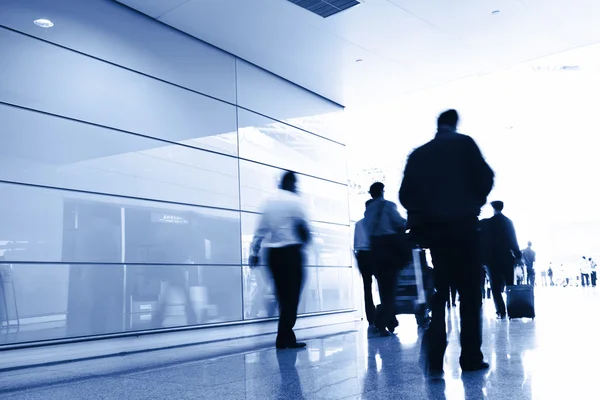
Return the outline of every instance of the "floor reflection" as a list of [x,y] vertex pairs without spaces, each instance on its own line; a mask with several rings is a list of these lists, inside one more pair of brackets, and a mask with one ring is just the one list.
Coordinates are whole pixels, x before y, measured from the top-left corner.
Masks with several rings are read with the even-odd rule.
[[[597,399],[597,371],[594,363],[600,356],[600,348],[597,344],[600,330],[594,317],[600,305],[600,290],[589,288],[541,288],[536,290],[536,320],[496,320],[492,302],[486,300],[483,329],[483,353],[492,365],[488,371],[462,374],[458,360],[460,354],[459,337],[460,318],[456,309],[450,311],[448,317],[449,342],[444,367],[446,373],[444,379],[435,381],[425,379],[419,364],[421,335],[413,317],[402,315],[396,337],[383,338],[368,333],[363,324],[357,325],[357,331],[308,341],[308,349],[299,351],[278,351],[271,349],[246,352],[243,358],[238,355],[180,365],[175,370],[158,367],[143,375],[148,381],[130,379],[136,390],[126,393],[129,399],[156,398],[143,391],[150,380],[165,386],[181,380],[185,394],[179,393],[174,386],[168,398],[245,399],[363,399],[372,400],[391,399],[472,400],[495,399],[507,400],[586,399]],[[13,400],[27,399],[80,398],[62,396],[52,386],[40,390],[37,397],[28,392],[11,394]],[[81,390],[94,393],[92,382],[79,385]],[[128,373],[115,373],[110,377],[127,378]],[[89,374],[96,373],[89,364],[83,369]],[[16,377],[0,377],[0,392],[3,378],[8,382]],[[68,368],[57,366],[47,370]]]
[[298,358],[298,354],[301,352],[306,353],[306,350],[295,350],[291,351],[277,351],[276,354],[280,377],[280,384],[277,399],[285,400],[286,399],[304,399],[301,382],[296,365]]

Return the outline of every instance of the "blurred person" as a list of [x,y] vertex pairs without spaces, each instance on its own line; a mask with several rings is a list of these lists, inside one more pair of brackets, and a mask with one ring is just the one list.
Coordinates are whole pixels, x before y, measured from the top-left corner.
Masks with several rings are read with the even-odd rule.
[[475,371],[489,368],[481,352],[482,338],[482,305],[481,280],[483,266],[481,260],[478,226],[478,216],[493,186],[494,174],[471,137],[457,133],[458,113],[454,110],[448,110],[439,116],[437,133],[434,139],[414,151],[408,158],[399,195],[401,203],[408,211],[407,227],[415,241],[422,247],[430,249],[434,266],[435,294],[432,301],[432,318],[430,326],[424,335],[423,348],[426,374],[432,377],[443,374],[443,361],[447,344],[445,311],[449,288],[455,283],[460,297],[461,347],[460,365],[464,371]]
[[562,286],[565,287],[569,286],[570,282],[570,276],[566,269],[565,270],[564,264],[561,264],[560,276],[562,280]]
[[506,318],[506,305],[504,300],[502,294],[506,286],[514,285],[515,269],[515,265],[517,260],[521,259],[521,252],[519,248],[515,230],[513,222],[503,214],[504,204],[502,201],[494,201],[490,204],[494,210],[494,216],[488,219],[481,221],[481,228],[484,263],[487,265],[491,280],[492,292],[496,309],[497,316],[500,320]]
[[596,268],[597,270],[597,265],[594,260],[590,257],[589,259],[591,275],[591,281],[592,287],[596,287],[597,279],[597,275]]
[[552,263],[551,262],[547,271],[547,275],[549,279],[550,285],[550,286],[554,286],[554,272],[552,267]]
[[[363,285],[365,308],[366,317],[370,327],[375,327],[375,320],[376,310],[373,299],[372,287],[374,272],[370,249],[369,237],[364,217],[355,224],[354,239],[354,250],[358,265],[359,270],[363,281]],[[366,208],[374,201],[371,199],[366,202],[365,207]]]
[[365,210],[365,224],[368,230],[369,236],[371,256],[378,285],[381,304],[376,314],[375,325],[381,336],[388,336],[393,333],[398,324],[395,314],[395,296],[398,270],[403,266],[404,254],[398,239],[406,230],[406,220],[400,216],[395,203],[384,199],[384,183],[376,182],[371,185],[369,192],[373,200]]
[[586,256],[583,256],[581,261],[580,262],[580,267],[581,283],[582,287],[590,286],[590,280],[591,268],[590,263],[587,258]]
[[305,343],[297,341],[293,328],[296,322],[299,302],[304,278],[303,263],[303,247],[309,243],[311,235],[305,210],[297,191],[297,179],[295,173],[287,171],[283,176],[280,184],[278,193],[266,202],[252,243],[249,263],[251,268],[256,268],[259,263],[259,256],[262,243],[268,250],[268,266],[274,282],[277,298],[279,302],[280,313],[276,343],[277,349],[294,349],[306,347]]
[[525,274],[523,264],[519,263],[515,268],[515,272],[516,284],[518,285],[522,285],[524,284]]
[[548,286],[547,273],[547,271],[543,269],[542,268],[541,274],[542,286],[544,287]]
[[524,263],[526,267],[527,277],[526,277],[528,286],[529,285],[535,286],[535,272],[536,252],[532,248],[532,243],[533,242],[529,241],[526,249],[522,250],[522,258]]

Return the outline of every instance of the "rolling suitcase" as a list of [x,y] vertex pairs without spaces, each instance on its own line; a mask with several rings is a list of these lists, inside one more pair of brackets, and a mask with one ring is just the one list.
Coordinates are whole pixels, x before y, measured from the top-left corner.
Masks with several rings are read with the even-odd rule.
[[418,326],[423,327],[429,323],[429,306],[433,289],[432,269],[428,267],[423,249],[413,249],[413,262],[408,266],[402,269],[398,274],[396,290],[396,315],[405,314],[415,314]]
[[535,319],[534,294],[534,288],[530,285],[516,285],[514,286],[507,286],[507,312],[509,319],[518,318],[528,318]]

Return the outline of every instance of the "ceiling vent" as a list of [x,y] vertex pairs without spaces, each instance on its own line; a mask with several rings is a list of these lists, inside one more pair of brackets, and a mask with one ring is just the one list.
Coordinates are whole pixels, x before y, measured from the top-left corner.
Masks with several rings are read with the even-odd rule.
[[362,1],[356,0],[288,0],[288,1],[324,18],[332,16],[357,5]]

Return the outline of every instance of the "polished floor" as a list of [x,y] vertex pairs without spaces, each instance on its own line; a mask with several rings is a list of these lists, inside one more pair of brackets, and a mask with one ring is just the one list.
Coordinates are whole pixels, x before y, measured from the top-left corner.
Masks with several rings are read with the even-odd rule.
[[484,331],[484,354],[491,363],[490,371],[462,374],[458,366],[457,315],[454,309],[449,316],[451,340],[446,359],[446,375],[443,381],[426,381],[419,368],[419,337],[414,318],[407,316],[400,317],[401,328],[397,336],[389,338],[370,338],[361,324],[354,331],[308,340],[308,349],[301,351],[277,351],[264,345],[241,347],[233,354],[219,357],[215,346],[231,346],[217,344],[155,352],[0,373],[0,399],[7,399],[248,399],[550,399],[598,399],[600,378],[597,363],[600,358],[600,327],[598,320],[600,301],[600,288],[565,288],[540,288],[536,290],[537,316],[535,320],[495,321],[492,301],[486,301]]

